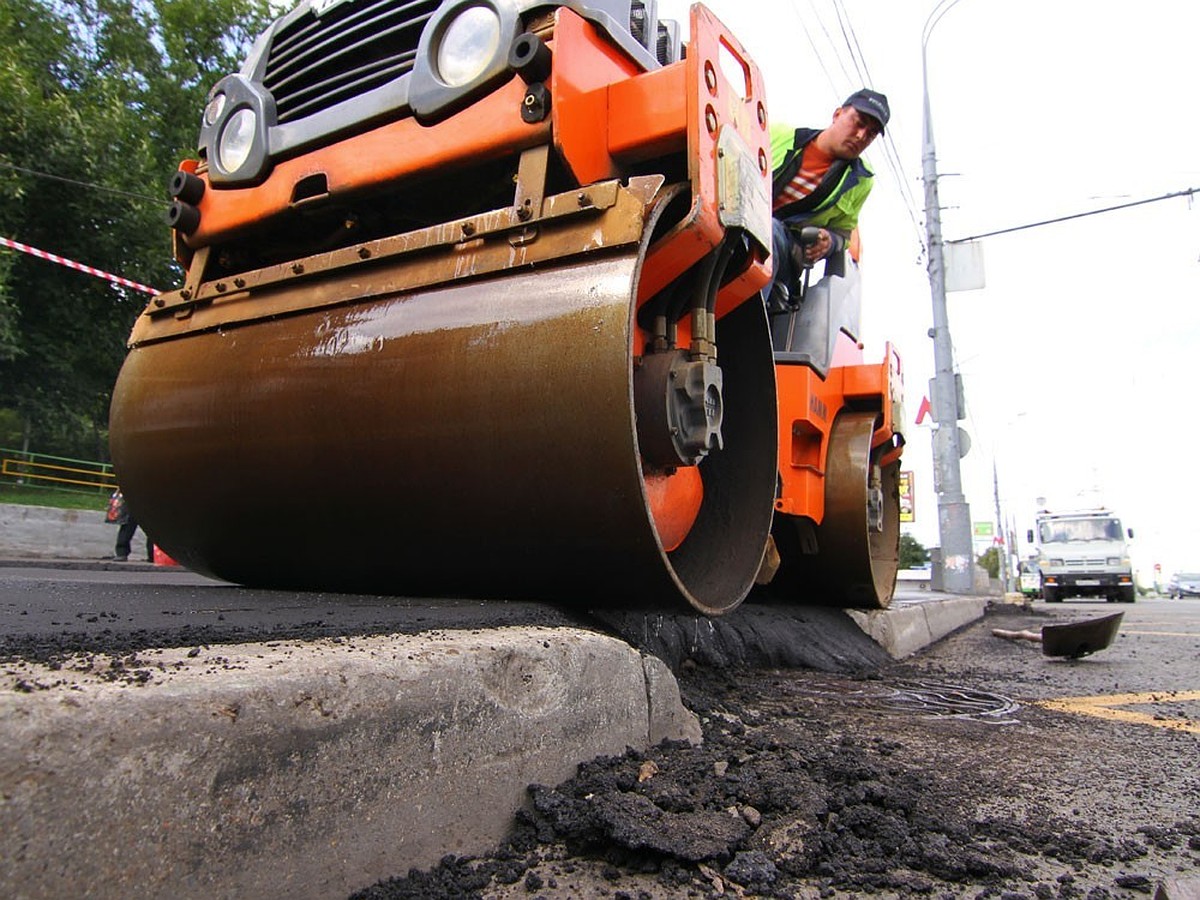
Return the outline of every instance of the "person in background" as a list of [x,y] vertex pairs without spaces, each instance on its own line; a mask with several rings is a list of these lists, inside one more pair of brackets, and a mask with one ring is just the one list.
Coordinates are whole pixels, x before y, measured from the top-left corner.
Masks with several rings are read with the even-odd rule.
[[[855,259],[857,250],[851,244],[860,213],[872,187],[874,175],[860,157],[889,122],[890,111],[886,95],[865,88],[852,94],[833,113],[831,123],[824,129],[796,128],[778,122],[771,127],[773,232],[773,280],[765,294],[769,310],[787,309],[797,298],[792,297],[803,268],[848,248]],[[808,225],[815,229],[815,240],[802,244],[799,231]]]
[[[118,530],[113,559],[117,561],[127,561],[132,549],[132,540],[138,527],[130,512],[122,493],[119,488],[110,498],[106,515],[106,521],[118,525]],[[154,562],[154,546],[147,534],[146,539],[147,561]]]

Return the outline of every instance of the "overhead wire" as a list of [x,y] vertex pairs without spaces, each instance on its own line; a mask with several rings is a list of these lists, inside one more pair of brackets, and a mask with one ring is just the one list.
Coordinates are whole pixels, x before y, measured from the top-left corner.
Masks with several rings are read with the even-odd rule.
[[809,6],[813,13],[813,17],[819,25],[829,45],[833,51],[835,58],[842,73],[845,83],[850,84],[854,82],[844,63],[838,44],[833,38],[826,26],[824,21],[817,9],[814,0],[808,0]]
[[109,187],[91,182],[82,181],[31,169],[6,162],[0,161],[0,167],[9,169],[37,177],[109,193],[141,201],[151,202],[159,206],[165,206],[166,202],[162,197],[157,198]]
[[832,4],[843,39],[850,53],[850,56],[861,83],[867,85],[872,83],[861,49],[853,30],[853,26],[849,22],[849,16],[840,0],[833,0]]
[[808,21],[800,12],[797,5],[797,0],[793,0],[787,6],[803,30],[813,52],[814,57],[822,69],[834,97],[839,93],[836,84],[814,39]]
[[[905,176],[904,167],[891,134],[885,130],[882,137],[883,158],[897,186],[901,201],[905,207],[915,231],[922,254],[926,253],[925,237],[917,211],[919,207],[913,194],[910,180]],[[860,78],[860,84],[873,87],[874,81],[848,10],[842,0],[831,0],[845,42]]]
[[1189,188],[1183,190],[1127,203],[1082,212],[991,231],[953,240],[943,241],[948,245],[965,243],[980,239],[1062,222],[1181,197],[1187,197],[1190,201],[1194,194],[1200,193],[1200,188]]

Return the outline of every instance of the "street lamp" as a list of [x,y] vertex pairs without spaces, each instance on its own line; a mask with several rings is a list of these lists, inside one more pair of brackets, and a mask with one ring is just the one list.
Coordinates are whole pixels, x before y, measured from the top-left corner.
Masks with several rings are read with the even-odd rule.
[[922,32],[923,122],[922,154],[929,275],[933,308],[933,331],[935,370],[931,401],[936,427],[933,439],[935,488],[938,498],[938,518],[944,589],[952,593],[969,594],[974,592],[974,566],[970,511],[962,490],[958,391],[954,370],[953,347],[947,317],[945,275],[935,152],[929,101],[926,50],[931,33],[937,22],[960,0],[941,0],[927,18]]

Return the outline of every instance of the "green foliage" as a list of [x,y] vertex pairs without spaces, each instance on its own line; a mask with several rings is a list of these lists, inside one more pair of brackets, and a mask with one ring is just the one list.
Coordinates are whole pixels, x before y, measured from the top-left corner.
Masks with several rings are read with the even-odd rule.
[[925,565],[929,560],[928,550],[917,539],[906,533],[902,533],[900,537],[899,558],[899,568],[916,568]]
[[[270,18],[266,0],[8,0],[0,5],[0,235],[162,289],[179,282],[165,222],[166,185],[181,159],[192,153],[207,88],[221,76],[236,69],[252,38]],[[133,322],[148,300],[147,295],[28,255],[0,249],[0,382],[5,388],[4,404],[17,414],[38,451],[107,459],[106,425],[112,386],[124,354],[124,343]]]
[[0,484],[0,503],[68,509],[102,510],[106,507],[109,491],[72,491],[52,489],[41,489],[24,485]]
[[0,447],[21,447],[23,442],[22,423],[20,417],[15,411],[10,409],[0,408]]
[[1001,558],[1000,553],[1000,548],[993,546],[978,557],[977,563],[987,571],[989,578],[994,579],[999,578]]

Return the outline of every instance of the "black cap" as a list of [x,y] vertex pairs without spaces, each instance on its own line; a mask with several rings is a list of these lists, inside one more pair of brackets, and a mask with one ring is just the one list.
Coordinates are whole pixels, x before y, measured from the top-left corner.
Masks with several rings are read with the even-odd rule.
[[884,94],[868,89],[862,89],[853,94],[844,101],[843,107],[848,106],[874,118],[879,121],[881,134],[887,124],[890,116],[890,111],[887,98]]

